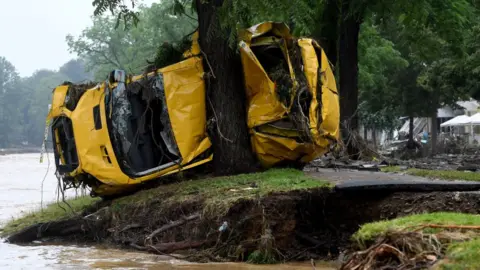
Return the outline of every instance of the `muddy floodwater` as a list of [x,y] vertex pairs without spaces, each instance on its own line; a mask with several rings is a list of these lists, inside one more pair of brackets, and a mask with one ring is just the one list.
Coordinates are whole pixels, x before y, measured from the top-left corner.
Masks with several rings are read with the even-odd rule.
[[[21,246],[4,243],[2,238],[0,245],[0,269],[157,269],[161,270],[172,269],[204,270],[208,269],[245,270],[268,270],[273,269],[284,270],[298,269],[302,270],[313,269],[310,262],[289,264],[262,266],[239,263],[213,264],[195,264],[176,260],[163,256],[98,247],[72,246],[44,245]],[[48,203],[56,200],[57,179],[54,175],[53,157],[46,158],[43,164],[39,163],[40,154],[20,154],[16,155],[0,155],[0,226],[12,218],[40,208],[42,199],[42,182],[43,178],[43,201]],[[316,265],[316,270],[336,269],[331,265]],[[77,196],[73,190],[65,195],[68,197]]]

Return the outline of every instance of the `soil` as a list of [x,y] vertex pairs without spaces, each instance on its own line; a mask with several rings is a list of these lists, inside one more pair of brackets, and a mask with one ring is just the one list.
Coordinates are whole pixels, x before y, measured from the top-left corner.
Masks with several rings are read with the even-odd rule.
[[[203,201],[201,195],[170,208],[162,208],[162,198],[154,199],[143,205],[127,205],[120,208],[114,201],[103,202],[79,216],[67,220],[35,225],[9,237],[7,241],[15,243],[24,243],[47,238],[51,241],[86,242],[97,242],[163,254],[181,253],[180,258],[195,261],[245,261],[249,259],[263,261],[269,258],[282,261],[290,261],[310,259],[333,259],[350,246],[350,237],[362,224],[379,220],[395,218],[416,213],[443,211],[452,211],[478,214],[480,210],[480,194],[473,192],[410,192],[406,193],[370,191],[354,192],[335,191],[328,188],[270,194],[262,198],[240,200],[235,202],[226,214],[219,216],[210,216],[203,207]],[[227,225],[225,231],[218,230],[222,224]]]

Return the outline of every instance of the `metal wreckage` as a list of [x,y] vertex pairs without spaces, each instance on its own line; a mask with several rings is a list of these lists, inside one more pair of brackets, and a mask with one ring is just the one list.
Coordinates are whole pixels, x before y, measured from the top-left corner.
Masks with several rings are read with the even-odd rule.
[[[106,196],[117,195],[138,184],[199,166],[211,161],[213,157],[210,140],[207,133],[206,92],[203,61],[198,41],[198,33],[194,33],[190,50],[185,52],[182,61],[143,75],[128,77],[123,70],[112,71],[107,81],[94,85],[79,85],[64,83],[54,89],[51,107],[47,119],[51,124],[57,175],[66,187],[88,185],[92,190],[92,196]],[[247,99],[247,119],[253,151],[262,165],[267,168],[289,161],[307,163],[328,151],[339,139],[339,99],[333,72],[323,49],[313,39],[292,37],[287,26],[282,23],[265,22],[239,32],[239,45]]]

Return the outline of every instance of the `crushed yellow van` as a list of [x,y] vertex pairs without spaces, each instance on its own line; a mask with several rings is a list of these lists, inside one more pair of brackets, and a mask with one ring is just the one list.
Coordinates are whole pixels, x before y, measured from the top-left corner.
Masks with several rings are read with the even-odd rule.
[[[198,35],[194,35],[191,49],[185,53],[182,61],[147,74],[133,77],[120,70],[112,70],[107,81],[94,85],[75,85],[67,82],[55,88],[53,92],[52,104],[48,117],[51,127],[57,173],[66,187],[84,185],[91,187],[92,195],[105,196],[119,194],[140,183],[196,167],[209,162],[213,159],[211,144],[206,128],[207,119],[205,96],[204,68],[197,39]],[[288,27],[282,23],[265,22],[240,32],[240,53],[243,67],[247,100],[248,126],[250,132],[252,149],[263,166],[270,167],[287,163],[307,163],[329,150],[339,138],[339,100],[334,76],[327,58],[321,47],[312,39],[297,39],[291,36]]]

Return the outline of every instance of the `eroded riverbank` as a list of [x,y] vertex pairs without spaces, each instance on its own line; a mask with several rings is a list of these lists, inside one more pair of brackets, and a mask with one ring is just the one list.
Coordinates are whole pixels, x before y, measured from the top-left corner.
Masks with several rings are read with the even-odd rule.
[[[78,242],[74,245],[54,244],[37,244],[19,245],[9,244],[0,239],[0,269],[7,269],[128,269],[155,269],[159,270],[182,269],[221,269],[242,270],[295,269],[308,270],[312,269],[310,262],[281,265],[274,265],[266,267],[246,264],[223,264],[219,265],[205,264],[194,264],[184,261],[173,259],[167,256],[137,252],[95,245],[82,245]],[[14,155],[0,155],[0,210],[0,226],[2,227],[13,218],[17,218],[36,210],[40,209],[42,179],[46,176],[43,187],[44,203],[56,201],[56,194],[57,180],[54,175],[53,163],[48,170],[48,158],[43,164],[39,164],[39,154],[18,154]],[[335,269],[328,264],[324,265],[317,264],[317,270]],[[75,192],[68,192],[67,198],[75,196]]]
[[219,178],[182,182],[141,191],[135,194],[111,201],[105,201],[73,218],[36,225],[10,237],[11,242],[24,243],[39,240],[101,244],[159,254],[174,254],[177,259],[201,262],[226,262],[231,261],[263,263],[315,260],[336,260],[351,244],[351,237],[361,225],[369,222],[400,217],[417,213],[447,211],[477,214],[480,210],[480,195],[476,192],[435,191],[427,192],[394,192],[390,190],[340,189],[334,188],[329,183],[293,170],[274,170],[262,174],[239,176],[232,178]]
[[[338,257],[352,246],[351,237],[361,225],[373,221],[397,218],[423,212],[450,211],[477,214],[480,210],[480,195],[476,192],[435,191],[413,192],[394,192],[389,188],[372,190],[347,188],[343,190],[333,187],[332,183],[340,184],[347,183],[354,178],[366,181],[393,181],[392,176],[380,173],[336,172],[324,172],[307,175],[293,170],[271,172],[266,181],[264,176],[243,176],[236,180],[228,179],[210,179],[184,182],[141,191],[133,195],[100,204],[87,210],[65,223],[50,223],[46,226],[30,228],[32,233],[23,235],[15,241],[30,244],[25,246],[1,244],[2,249],[8,249],[4,261],[6,266],[15,269],[13,261],[20,258],[27,264],[42,265],[28,258],[44,255],[46,268],[65,268],[86,269],[93,268],[118,269],[131,267],[141,269],[269,269],[262,266],[240,263],[191,264],[185,261],[216,262],[238,261],[263,262],[307,261],[302,263],[270,265],[271,269],[312,269],[309,259],[338,261],[331,264],[317,264],[316,269],[333,269],[340,266]],[[28,209],[38,208],[38,202],[32,194],[37,192],[30,181],[32,197]],[[37,161],[38,155],[28,156],[29,167]],[[33,240],[41,240],[51,245],[31,245]],[[54,245],[50,243],[74,243],[78,246]],[[18,188],[18,194],[23,194],[29,189]],[[51,190],[45,189],[53,194],[55,186],[50,183]],[[19,155],[17,161],[25,159],[26,155]],[[18,168],[18,176],[25,170]],[[5,191],[6,200],[17,196],[7,196]],[[39,227],[42,234],[37,238]],[[174,257],[161,254],[172,253]],[[99,244],[110,248],[101,248]],[[11,162],[7,167],[14,167]]]

